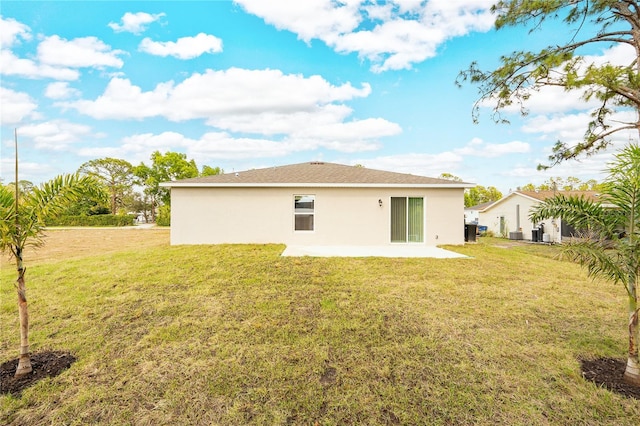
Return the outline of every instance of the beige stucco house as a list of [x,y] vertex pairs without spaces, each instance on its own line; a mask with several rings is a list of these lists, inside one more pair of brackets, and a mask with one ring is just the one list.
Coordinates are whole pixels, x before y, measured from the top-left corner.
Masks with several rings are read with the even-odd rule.
[[435,245],[464,243],[464,189],[475,185],[466,183],[323,162],[310,162],[162,183],[171,189],[171,244],[261,243],[284,243],[288,245],[325,245],[374,246],[398,244]]
[[479,211],[478,225],[487,226],[487,230],[497,235],[513,239],[535,240],[533,236],[539,236],[538,241],[561,243],[563,238],[571,237],[574,232],[573,228],[559,218],[554,218],[543,221],[542,224],[532,222],[528,219],[532,208],[546,199],[561,193],[568,197],[574,196],[583,197],[593,200],[597,200],[599,195],[596,191],[515,191]]

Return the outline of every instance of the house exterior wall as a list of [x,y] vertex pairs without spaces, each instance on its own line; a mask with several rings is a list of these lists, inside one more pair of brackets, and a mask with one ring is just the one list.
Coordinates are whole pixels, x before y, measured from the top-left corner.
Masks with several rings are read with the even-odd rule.
[[[518,206],[519,204],[519,224],[525,240],[532,240],[532,231],[538,224],[532,223],[529,219],[529,215],[532,208],[540,203],[540,201],[514,193],[514,194],[493,205],[489,208],[479,213],[479,226],[487,226],[487,230],[492,232],[497,236],[501,236],[508,237],[510,232],[518,231],[517,226],[518,220],[517,216]],[[560,223],[560,219],[548,219],[543,221],[544,227],[544,233],[548,233],[552,242],[561,242]],[[504,216],[504,221],[506,229],[503,236],[500,231],[500,218]]]
[[[171,192],[172,201],[171,224],[171,244],[264,243],[283,243],[291,245],[383,245],[390,244],[390,198],[394,196],[411,197],[423,197],[425,212],[424,245],[464,244],[464,213],[463,188],[424,189],[420,188],[335,188],[245,187],[241,188],[225,187],[172,187]],[[294,195],[315,195],[314,231],[294,231]],[[382,208],[378,203],[382,199]]]

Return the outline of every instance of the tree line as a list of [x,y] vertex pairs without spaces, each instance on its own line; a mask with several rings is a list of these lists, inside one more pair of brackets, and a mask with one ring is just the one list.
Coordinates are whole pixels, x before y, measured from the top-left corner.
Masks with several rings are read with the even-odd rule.
[[518,190],[525,191],[603,191],[603,185],[594,179],[590,179],[586,181],[583,181],[578,178],[570,176],[566,178],[556,177],[548,179],[540,185],[536,185],[529,183],[521,187],[518,187]]
[[[108,157],[87,161],[81,165],[77,171],[77,175],[92,177],[98,185],[101,191],[90,196],[84,195],[71,204],[66,205],[62,210],[55,212],[60,216],[89,216],[109,214],[113,215],[133,213],[143,215],[145,222],[167,222],[170,210],[170,191],[159,186],[160,182],[220,174],[224,171],[219,167],[203,166],[200,170],[195,161],[187,159],[186,154],[175,152],[162,153],[157,150],[151,154],[149,165],[142,162],[136,166],[123,159]],[[34,191],[34,183],[24,180],[18,180],[18,188],[21,194],[27,194]],[[5,185],[10,192],[14,192],[15,182]]]

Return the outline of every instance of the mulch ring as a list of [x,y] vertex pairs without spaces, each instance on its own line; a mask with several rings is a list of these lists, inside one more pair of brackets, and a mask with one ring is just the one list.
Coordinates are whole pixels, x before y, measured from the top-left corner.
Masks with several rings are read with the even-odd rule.
[[31,354],[31,364],[34,371],[19,378],[14,377],[18,362],[18,358],[5,362],[0,365],[0,394],[10,394],[14,396],[20,396],[22,390],[47,377],[54,377],[70,367],[76,358],[68,352],[58,351],[48,351],[44,352],[36,353]]
[[623,377],[626,366],[626,360],[610,358],[599,358],[592,360],[581,360],[581,366],[582,374],[584,378],[593,382],[597,385],[605,388],[612,392],[614,392],[630,398],[640,399],[640,386],[635,386],[623,381]]

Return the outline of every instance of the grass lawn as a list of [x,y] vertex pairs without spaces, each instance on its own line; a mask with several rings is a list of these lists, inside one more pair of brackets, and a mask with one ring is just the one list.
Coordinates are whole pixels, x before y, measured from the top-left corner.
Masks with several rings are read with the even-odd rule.
[[[581,377],[580,358],[624,357],[627,349],[626,312],[623,288],[592,280],[576,265],[555,259],[557,248],[545,246],[507,246],[497,239],[451,249],[473,257],[468,259],[280,258],[284,245],[169,246],[167,230],[50,231],[49,246],[26,258],[32,351],[67,350],[78,360],[59,376],[38,382],[17,397],[0,395],[0,424],[227,425],[254,424],[367,424],[639,425],[640,402],[598,387]],[[3,260],[0,293],[0,363],[17,357],[19,345],[14,267]]]

